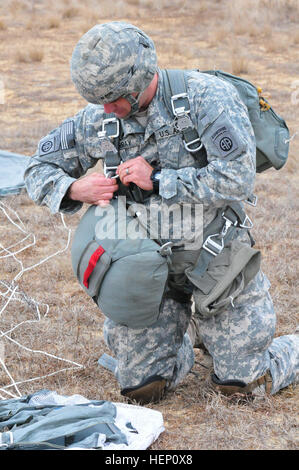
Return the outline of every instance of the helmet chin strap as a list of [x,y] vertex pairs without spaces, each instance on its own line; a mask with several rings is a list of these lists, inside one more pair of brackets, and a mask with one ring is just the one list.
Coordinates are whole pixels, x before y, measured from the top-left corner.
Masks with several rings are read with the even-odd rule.
[[134,115],[138,113],[140,109],[139,102],[140,97],[142,93],[141,92],[135,97],[130,94],[122,97],[127,100],[130,104],[131,105],[131,109],[127,116],[126,117],[122,119],[127,119]]

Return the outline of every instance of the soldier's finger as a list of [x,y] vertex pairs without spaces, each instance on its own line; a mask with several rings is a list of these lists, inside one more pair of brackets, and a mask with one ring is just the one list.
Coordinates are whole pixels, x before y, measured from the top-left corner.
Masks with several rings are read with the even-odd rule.
[[127,186],[132,182],[134,182],[134,178],[135,179],[133,174],[129,174],[129,175],[124,176],[122,180],[122,183],[126,186]]
[[110,204],[110,200],[100,200],[96,202],[95,201],[95,205],[97,205],[101,207],[105,207],[109,205]]
[[100,186],[117,186],[117,183],[116,179],[110,178],[106,178],[99,180],[98,183]]
[[112,192],[110,193],[105,193],[101,194],[100,199],[103,200],[108,200],[112,199],[114,194]]
[[122,164],[118,169],[118,173],[120,177],[120,178],[123,182],[123,178],[127,176],[133,172],[133,166],[126,163],[127,164]]

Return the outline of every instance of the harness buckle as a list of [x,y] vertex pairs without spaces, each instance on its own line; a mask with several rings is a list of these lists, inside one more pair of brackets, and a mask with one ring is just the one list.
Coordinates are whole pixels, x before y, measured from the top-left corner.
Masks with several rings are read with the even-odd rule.
[[251,229],[253,227],[253,223],[250,218],[249,218],[247,214],[246,215],[246,216],[242,224],[239,225],[239,227],[246,229]]
[[247,200],[243,201],[249,205],[256,207],[257,206],[258,196],[254,194],[253,194],[247,198]]
[[172,248],[174,244],[174,243],[170,241],[171,242],[167,242],[161,246],[159,250],[158,250],[162,257],[163,256],[168,256],[172,255]]
[[115,170],[119,167],[117,166],[107,166],[105,162],[103,164],[103,168],[104,176],[107,178],[115,179],[119,177],[119,175],[114,173],[117,171]]
[[[119,121],[117,118],[113,117],[114,118],[108,118],[103,120],[102,125],[102,131],[100,131],[106,134],[109,139],[120,137],[119,136]],[[108,129],[112,129],[112,131],[110,130]]]
[[[199,137],[195,139],[194,140],[187,143],[185,142],[187,141],[183,140],[184,146],[188,152],[192,153],[196,153],[197,152],[203,147],[203,143],[201,142]],[[200,142],[200,145],[197,147],[192,149],[188,147],[191,145],[196,143],[199,142]]]
[[232,226],[236,226],[238,225],[238,221],[237,220],[234,222],[225,215],[225,212],[222,213],[222,217],[225,221],[225,224],[222,229],[221,234],[220,233],[221,238],[225,236],[227,233],[228,229]]
[[224,244],[223,237],[220,238],[221,244],[214,241],[213,238],[219,237],[220,234],[218,233],[213,235],[208,236],[204,243],[203,242],[202,248],[214,256],[216,256],[221,253],[224,247]]
[[[187,93],[180,93],[182,94],[178,94],[171,96],[171,103],[173,114],[177,117],[187,113],[190,113],[190,105],[188,95]],[[180,105],[176,106],[175,102],[178,102],[181,101]],[[187,104],[188,106],[185,105]]]
[[220,238],[221,238],[225,237],[228,231],[228,229],[234,224],[228,219],[226,219],[225,224],[222,229],[220,234]]

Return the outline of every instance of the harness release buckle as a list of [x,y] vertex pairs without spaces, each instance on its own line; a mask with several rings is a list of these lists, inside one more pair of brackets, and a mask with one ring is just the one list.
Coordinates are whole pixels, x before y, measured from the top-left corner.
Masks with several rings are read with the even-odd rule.
[[120,176],[116,174],[116,168],[117,170],[118,166],[107,166],[105,162],[103,164],[103,168],[104,176],[107,178],[115,179],[119,177]]
[[221,238],[226,236],[227,233],[229,228],[232,226],[236,226],[238,225],[238,221],[237,220],[234,222],[228,218],[225,214],[225,212],[222,213],[222,217],[225,221],[225,224],[222,229],[220,236]]
[[218,233],[213,235],[208,236],[204,243],[203,242],[202,248],[214,256],[216,256],[221,253],[224,247],[224,244],[223,237],[220,238],[221,243],[218,243],[212,239],[220,236],[220,234]]
[[171,96],[171,103],[173,114],[177,117],[187,113],[190,113],[190,105],[188,95],[187,93],[180,93],[182,94],[178,94]]
[[102,131],[100,131],[106,134],[109,139],[120,137],[119,136],[119,120],[116,118],[106,118],[108,119],[104,119],[102,123]]

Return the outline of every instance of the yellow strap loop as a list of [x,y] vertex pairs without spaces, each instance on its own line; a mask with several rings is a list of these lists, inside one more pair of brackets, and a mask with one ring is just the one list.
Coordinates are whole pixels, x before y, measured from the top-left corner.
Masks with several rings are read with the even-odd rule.
[[272,106],[261,98],[259,101],[260,107],[261,105],[261,110],[264,111],[266,111],[270,109],[271,107]]

